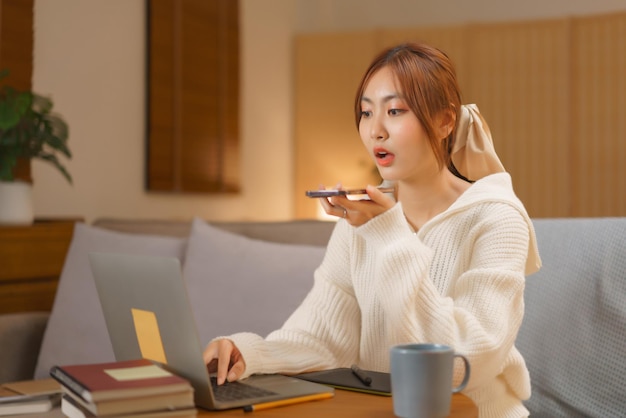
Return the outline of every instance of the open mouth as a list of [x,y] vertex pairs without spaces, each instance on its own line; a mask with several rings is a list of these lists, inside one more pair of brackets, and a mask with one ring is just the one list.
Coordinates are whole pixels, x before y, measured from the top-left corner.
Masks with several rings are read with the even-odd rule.
[[394,154],[391,153],[384,149],[380,148],[376,148],[375,150],[374,148],[374,156],[376,160],[377,163],[382,166],[387,166],[391,164],[393,162],[394,158]]

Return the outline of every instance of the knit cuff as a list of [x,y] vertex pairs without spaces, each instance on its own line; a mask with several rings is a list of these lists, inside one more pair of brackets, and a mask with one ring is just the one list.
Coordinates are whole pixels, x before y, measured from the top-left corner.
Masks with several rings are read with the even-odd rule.
[[356,228],[356,234],[360,236],[364,239],[377,245],[385,246],[400,239],[410,237],[415,234],[405,217],[402,208],[401,203],[397,203],[394,207],[377,216],[361,226]]

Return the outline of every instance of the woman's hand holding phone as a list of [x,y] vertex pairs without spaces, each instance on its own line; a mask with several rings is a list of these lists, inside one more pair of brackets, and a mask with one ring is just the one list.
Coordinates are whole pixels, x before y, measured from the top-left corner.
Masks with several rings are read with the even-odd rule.
[[[354,226],[360,226],[394,206],[396,202],[390,197],[385,194],[393,191],[393,188],[385,189],[369,185],[364,189],[359,190],[360,193],[350,193],[344,190],[338,185],[335,189],[327,191],[332,193],[330,197],[321,198],[320,202],[326,213],[330,215],[345,218],[347,222]],[[368,199],[349,199],[347,196],[353,194],[366,194]],[[346,193],[335,192],[342,191]],[[319,190],[324,192],[324,189]]]
[[[338,196],[355,195],[367,195],[367,189],[345,189],[337,188],[335,189],[330,189],[310,190],[306,191],[306,196],[313,198],[317,198]],[[394,191],[394,187],[378,187],[378,191],[379,190],[384,193],[390,193]]]

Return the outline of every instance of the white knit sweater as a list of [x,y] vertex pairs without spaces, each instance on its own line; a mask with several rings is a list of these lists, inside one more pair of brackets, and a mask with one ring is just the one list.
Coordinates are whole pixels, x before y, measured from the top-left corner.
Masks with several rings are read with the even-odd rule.
[[[360,227],[353,227],[343,220],[339,221],[331,237],[324,260],[315,273],[313,288],[303,302],[282,327],[265,338],[249,333],[229,335],[240,350],[246,363],[244,377],[254,373],[292,373],[349,366],[355,362],[366,369],[388,372],[390,367],[389,348],[397,343],[426,342],[447,344],[468,357],[471,365],[471,379],[464,392],[478,405],[481,418],[523,417],[529,414],[520,401],[530,396],[530,380],[523,358],[513,345],[524,313],[523,296],[525,277],[540,267],[532,224],[522,204],[515,196],[507,172],[486,177],[476,182],[448,209],[426,223],[416,234],[404,217],[400,203]],[[455,385],[459,383],[463,370],[459,361],[455,370]]]

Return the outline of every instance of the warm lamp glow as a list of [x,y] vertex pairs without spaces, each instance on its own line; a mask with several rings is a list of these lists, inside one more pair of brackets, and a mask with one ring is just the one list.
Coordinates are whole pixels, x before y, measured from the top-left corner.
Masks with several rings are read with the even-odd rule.
[[337,221],[339,218],[335,216],[329,215],[325,212],[321,204],[318,201],[316,213],[316,218],[320,220],[327,221]]

